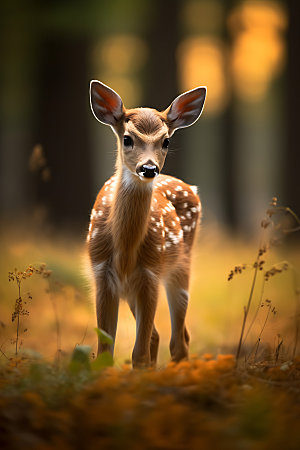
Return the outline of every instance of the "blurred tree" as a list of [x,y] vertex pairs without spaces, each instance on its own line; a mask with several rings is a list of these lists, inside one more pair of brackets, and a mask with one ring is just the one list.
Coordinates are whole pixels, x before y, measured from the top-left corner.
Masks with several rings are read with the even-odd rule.
[[52,217],[56,219],[85,221],[87,217],[91,203],[91,189],[90,162],[88,122],[88,40],[81,37],[55,34],[44,40],[41,49],[39,95],[39,116],[37,122],[37,131],[38,141],[43,145],[45,153],[51,172],[51,178],[47,183],[39,182],[39,200],[49,206]]
[[[145,90],[144,98],[145,102],[145,106],[152,107],[159,110],[164,110],[179,93],[178,80],[178,72],[176,54],[177,49],[180,39],[179,23],[180,17],[180,0],[153,0],[151,3],[151,10],[147,29],[146,40],[148,44],[149,53],[144,82]],[[172,139],[171,147],[171,151],[166,161],[164,169],[164,173],[169,173],[175,176],[180,176],[181,172],[183,156],[182,148],[182,144],[180,132],[177,132]],[[175,155],[172,151],[172,148],[178,150]]]
[[288,58],[286,84],[287,88],[286,121],[287,132],[286,165],[286,175],[285,179],[286,193],[286,202],[300,215],[300,162],[299,139],[299,116],[300,82],[299,46],[300,40],[300,30],[299,25],[300,5],[298,0],[288,0],[289,12],[289,24],[287,36],[288,44]]

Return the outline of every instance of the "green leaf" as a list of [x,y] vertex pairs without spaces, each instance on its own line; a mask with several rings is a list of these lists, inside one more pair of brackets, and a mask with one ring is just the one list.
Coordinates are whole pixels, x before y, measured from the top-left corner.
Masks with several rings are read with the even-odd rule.
[[95,330],[98,336],[100,342],[104,344],[113,345],[114,340],[113,340],[112,336],[108,334],[108,333],[101,329],[97,328],[95,328]]
[[74,373],[77,373],[83,369],[89,370],[90,369],[90,365],[89,356],[91,351],[91,347],[87,345],[80,345],[76,346],[73,352],[71,360],[69,367],[70,371]]
[[112,366],[113,366],[114,362],[113,358],[110,352],[104,352],[100,354],[99,354],[96,359],[92,362],[91,366],[93,370],[100,370],[107,367]]

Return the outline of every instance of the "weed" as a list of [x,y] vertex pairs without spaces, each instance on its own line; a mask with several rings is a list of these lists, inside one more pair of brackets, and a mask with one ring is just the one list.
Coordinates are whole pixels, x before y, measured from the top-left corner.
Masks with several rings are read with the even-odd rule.
[[[293,357],[295,357],[299,331],[299,292],[296,281],[295,270],[287,261],[280,262],[265,270],[266,261],[262,258],[272,246],[278,245],[281,241],[283,235],[300,230],[300,219],[290,208],[277,205],[277,198],[273,197],[270,206],[272,207],[267,209],[266,216],[261,222],[262,234],[256,258],[252,266],[254,272],[251,285],[247,304],[244,308],[243,318],[240,336],[236,353],[236,365],[238,363],[242,347],[254,323],[260,308],[264,306],[263,300],[263,296],[265,284],[270,278],[287,270],[292,267],[294,274],[294,290],[296,298],[296,328],[294,348],[293,353]],[[251,305],[253,300],[254,292],[257,282],[257,278],[259,271],[263,271],[263,282],[258,304],[252,321],[245,335],[246,323],[248,318]],[[269,317],[270,313],[276,314],[277,312],[271,301],[267,299],[265,302],[268,308],[265,320],[258,337],[254,350],[254,360],[255,360],[261,340],[261,337]],[[276,216],[286,214],[290,215],[297,224],[297,226],[287,228],[283,222],[275,222]],[[232,280],[235,275],[240,274],[250,265],[243,264],[242,266],[237,266],[228,274],[228,281]],[[275,362],[277,363],[283,340],[277,345],[275,353]],[[249,358],[253,352],[253,349],[248,357]]]
[[[20,335],[20,322],[21,316],[28,316],[30,311],[26,309],[28,301],[32,300],[32,295],[28,292],[25,299],[21,289],[23,282],[34,274],[40,274],[43,278],[47,278],[51,275],[51,271],[47,269],[45,264],[42,264],[38,269],[30,265],[23,271],[19,271],[19,270],[15,268],[14,271],[9,272],[8,275],[9,282],[14,282],[17,284],[18,296],[15,301],[14,308],[12,315],[12,322],[17,321],[16,330],[16,338],[12,341],[15,345],[15,356],[18,356],[18,352],[23,342],[19,343]],[[28,331],[26,327],[23,331],[24,334]]]

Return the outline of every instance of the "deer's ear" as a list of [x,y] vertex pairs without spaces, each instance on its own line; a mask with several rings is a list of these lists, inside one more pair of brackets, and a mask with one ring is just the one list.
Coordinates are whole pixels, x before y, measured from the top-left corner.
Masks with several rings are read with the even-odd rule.
[[113,126],[121,119],[124,114],[124,109],[121,97],[113,90],[104,84],[96,80],[92,80],[90,83],[90,103],[92,111],[97,120],[105,124]]
[[191,125],[199,118],[201,114],[203,109],[206,96],[206,86],[202,86],[186,92],[177,97],[166,111],[167,115],[167,122],[171,130],[174,131],[179,128],[187,127]]

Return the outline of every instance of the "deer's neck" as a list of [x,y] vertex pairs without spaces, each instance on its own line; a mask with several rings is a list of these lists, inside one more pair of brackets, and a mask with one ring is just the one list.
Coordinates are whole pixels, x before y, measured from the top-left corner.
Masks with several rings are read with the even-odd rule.
[[116,170],[117,179],[116,188],[111,210],[111,221],[114,250],[114,261],[120,278],[123,279],[132,272],[136,264],[138,250],[147,232],[152,198],[153,187],[153,183],[144,183],[136,176],[131,174],[125,166]]

